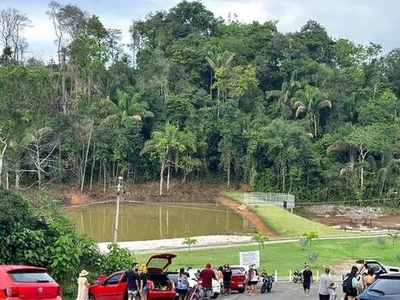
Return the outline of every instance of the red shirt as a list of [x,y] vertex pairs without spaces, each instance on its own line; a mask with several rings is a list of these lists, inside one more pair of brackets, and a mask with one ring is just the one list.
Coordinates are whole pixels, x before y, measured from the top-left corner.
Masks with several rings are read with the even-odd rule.
[[213,270],[211,269],[203,269],[200,273],[200,277],[202,281],[202,287],[205,288],[212,288],[212,279],[215,278],[215,274]]

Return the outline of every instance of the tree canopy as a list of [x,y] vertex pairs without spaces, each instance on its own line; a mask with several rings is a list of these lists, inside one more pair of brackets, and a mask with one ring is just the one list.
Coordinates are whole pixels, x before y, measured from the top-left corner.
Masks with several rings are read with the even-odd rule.
[[0,186],[21,189],[53,182],[79,186],[82,190],[91,189],[96,182],[106,188],[115,184],[119,175],[141,181],[160,180],[160,193],[163,193],[163,178],[167,175],[167,192],[170,178],[225,181],[228,187],[238,183],[249,184],[254,191],[292,192],[300,202],[365,201],[383,201],[398,204],[400,186],[399,173],[400,49],[394,49],[385,55],[378,44],[360,45],[346,39],[333,39],[322,25],[311,19],[296,32],[280,33],[274,22],[244,24],[234,19],[218,19],[200,2],[182,1],[170,10],[151,12],[143,19],[133,21],[129,29],[132,38],[128,49],[121,43],[121,31],[103,26],[101,18],[84,11],[75,5],[64,5],[51,0],[47,13],[53,23],[57,54],[56,59],[48,62],[26,56],[27,45],[23,38],[25,29],[30,23],[29,16],[14,9],[3,10],[0,15],[1,49],[0,66]]

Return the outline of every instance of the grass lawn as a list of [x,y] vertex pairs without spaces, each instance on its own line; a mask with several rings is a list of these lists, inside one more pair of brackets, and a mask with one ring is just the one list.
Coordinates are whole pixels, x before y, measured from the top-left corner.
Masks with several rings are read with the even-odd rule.
[[[350,234],[332,228],[317,222],[314,222],[273,205],[264,206],[252,206],[251,210],[257,214],[262,219],[264,223],[282,237],[299,237],[307,232],[314,231],[320,237],[326,237],[333,236],[346,235]],[[240,203],[243,203],[243,192],[228,192],[223,194],[223,195]]]
[[[302,249],[298,242],[276,243],[276,244],[266,242],[265,247],[260,249],[261,269],[265,268],[269,272],[273,272],[278,269],[278,276],[288,276],[289,271],[300,267],[306,262],[311,264],[314,270],[319,270],[320,274],[325,266],[333,266],[344,261],[354,261],[367,258],[376,259],[387,265],[395,266],[400,265],[400,261],[396,258],[396,254],[400,252],[400,242],[397,242],[394,248],[389,238],[386,239],[386,245],[382,246],[377,243],[377,238],[360,238],[354,239],[318,240],[312,241],[312,245]],[[239,264],[239,251],[245,251],[258,250],[258,246],[254,245],[247,246],[238,246],[227,248],[193,249],[190,253],[190,258],[187,250],[175,251],[170,251],[178,255],[170,269],[171,270],[181,267],[191,266],[195,268],[202,268],[206,262],[210,262],[214,266],[219,266],[226,263],[233,264]],[[308,258],[311,252],[319,252],[319,257],[315,264],[310,263]],[[149,254],[136,255],[137,260],[141,263],[147,261]]]

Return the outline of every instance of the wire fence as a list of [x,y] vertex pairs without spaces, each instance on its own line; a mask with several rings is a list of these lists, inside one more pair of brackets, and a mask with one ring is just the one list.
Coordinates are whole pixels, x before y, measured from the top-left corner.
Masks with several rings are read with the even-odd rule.
[[254,192],[249,193],[244,193],[244,203],[247,205],[275,205],[287,209],[293,209],[295,206],[295,196],[291,194],[279,193],[268,193]]

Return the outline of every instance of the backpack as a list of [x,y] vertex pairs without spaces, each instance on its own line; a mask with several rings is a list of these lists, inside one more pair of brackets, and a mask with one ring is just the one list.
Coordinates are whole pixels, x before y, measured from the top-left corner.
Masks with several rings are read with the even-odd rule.
[[353,277],[352,277],[348,275],[348,276],[345,277],[342,283],[343,287],[343,292],[347,294],[348,293],[350,293],[353,287],[352,285],[352,281]]
[[181,290],[185,290],[188,289],[188,283],[187,281],[182,279],[183,278],[178,278],[178,281],[177,288]]

